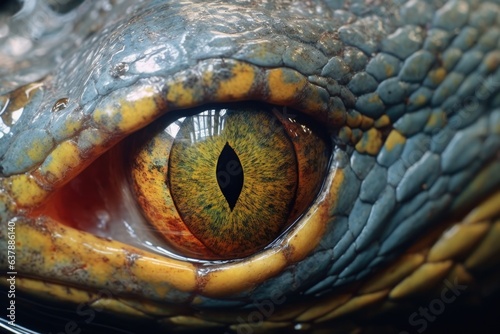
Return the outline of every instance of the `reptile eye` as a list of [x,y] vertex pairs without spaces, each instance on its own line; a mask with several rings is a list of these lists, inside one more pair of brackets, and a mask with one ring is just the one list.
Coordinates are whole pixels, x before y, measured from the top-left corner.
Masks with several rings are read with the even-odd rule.
[[288,117],[271,106],[240,104],[223,107],[199,109],[189,116],[180,118],[174,121],[163,120],[146,129],[135,141],[130,171],[133,187],[138,201],[146,218],[171,246],[187,256],[202,259],[226,259],[246,256],[256,252],[272,242],[304,212],[318,193],[328,166],[329,156],[328,143],[324,135],[308,119]]

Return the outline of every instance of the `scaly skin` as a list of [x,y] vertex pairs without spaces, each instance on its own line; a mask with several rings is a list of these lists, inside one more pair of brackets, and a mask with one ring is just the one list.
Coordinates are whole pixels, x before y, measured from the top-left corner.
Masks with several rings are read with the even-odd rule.
[[[500,114],[498,94],[500,87],[500,6],[488,1],[381,3],[274,2],[270,4],[210,1],[164,2],[135,2],[132,9],[124,1],[107,12],[94,3],[80,7],[74,17],[65,16],[65,29],[58,27],[39,32],[38,43],[22,52],[14,48],[24,32],[19,29],[34,18],[13,20],[1,44],[0,87],[2,110],[0,149],[0,245],[7,250],[10,227],[15,226],[15,253],[16,289],[47,298],[79,304],[88,303],[96,309],[143,318],[166,327],[220,327],[243,333],[251,322],[258,321],[252,331],[280,328],[320,328],[322,323],[353,315],[357,325],[368,317],[423,300],[429,303],[435,295],[450,299],[446,293],[464,285],[472,295],[482,297],[483,290],[472,288],[498,271],[500,227],[499,196],[500,172]],[[107,151],[123,148],[121,141],[168,113],[210,103],[227,103],[235,101],[260,101],[279,106],[290,106],[325,125],[332,142],[331,164],[323,188],[305,215],[271,247],[247,258],[221,263],[187,261],[148,250],[139,241],[120,237],[112,241],[70,227],[46,210],[50,197]],[[7,268],[7,252],[1,252],[0,261]],[[408,322],[415,331],[421,316]],[[251,320],[252,311],[261,316]],[[265,312],[257,305],[267,305]]]

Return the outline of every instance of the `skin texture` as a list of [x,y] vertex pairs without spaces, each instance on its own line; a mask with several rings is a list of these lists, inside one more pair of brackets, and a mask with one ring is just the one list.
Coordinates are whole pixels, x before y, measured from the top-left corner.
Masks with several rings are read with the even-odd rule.
[[[495,289],[498,275],[499,197],[500,103],[497,97],[500,86],[498,5],[486,1],[468,2],[349,3],[325,2],[270,3],[164,2],[117,3],[111,10],[85,4],[74,15],[56,19],[68,28],[55,27],[42,32],[38,42],[19,55],[14,47],[22,21],[10,21],[11,32],[2,42],[1,91],[3,132],[0,142],[0,244],[7,249],[9,226],[16,225],[16,288],[43,298],[61,300],[74,305],[90,305],[96,310],[147,319],[147,324],[169,328],[206,327],[242,332],[253,323],[252,330],[321,329],[324,322],[334,321],[335,326],[359,326],[371,318],[396,310],[403,313],[395,329],[426,330],[442,310],[466,292],[480,301]],[[109,164],[119,184],[127,184],[125,157],[128,153],[128,138],[163,116],[172,121],[181,116],[177,111],[214,103],[223,105],[237,101],[258,101],[295,110],[323,125],[331,141],[331,159],[324,185],[304,215],[271,246],[246,258],[225,262],[188,261],[179,255],[151,251],[140,239],[113,235],[113,241],[72,226],[57,207],[64,207],[64,187],[90,169]],[[0,260],[5,267],[9,258],[2,252]],[[421,311],[418,305],[428,305],[429,311]]]

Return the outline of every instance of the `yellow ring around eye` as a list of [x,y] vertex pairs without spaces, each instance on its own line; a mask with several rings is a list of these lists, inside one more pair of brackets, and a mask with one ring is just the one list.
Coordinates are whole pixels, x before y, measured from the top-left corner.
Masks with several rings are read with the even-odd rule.
[[[247,256],[263,249],[274,240],[308,208],[321,187],[328,165],[330,149],[327,140],[309,126],[268,107],[261,109],[254,106],[238,105],[236,108],[205,111],[179,120],[166,126],[161,124],[145,131],[146,137],[140,141],[132,160],[131,177],[136,196],[145,216],[172,248],[179,250],[182,255],[199,259],[232,259]],[[241,184],[229,192],[224,189],[226,180]],[[221,166],[221,157],[225,154],[230,154],[230,158]]]

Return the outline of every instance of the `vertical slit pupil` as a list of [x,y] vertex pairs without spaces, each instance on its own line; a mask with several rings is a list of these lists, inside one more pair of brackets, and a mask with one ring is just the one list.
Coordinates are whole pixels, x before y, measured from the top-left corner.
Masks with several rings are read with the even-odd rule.
[[229,206],[231,211],[233,211],[243,187],[244,178],[242,166],[237,154],[227,141],[219,156],[216,169],[217,182]]

